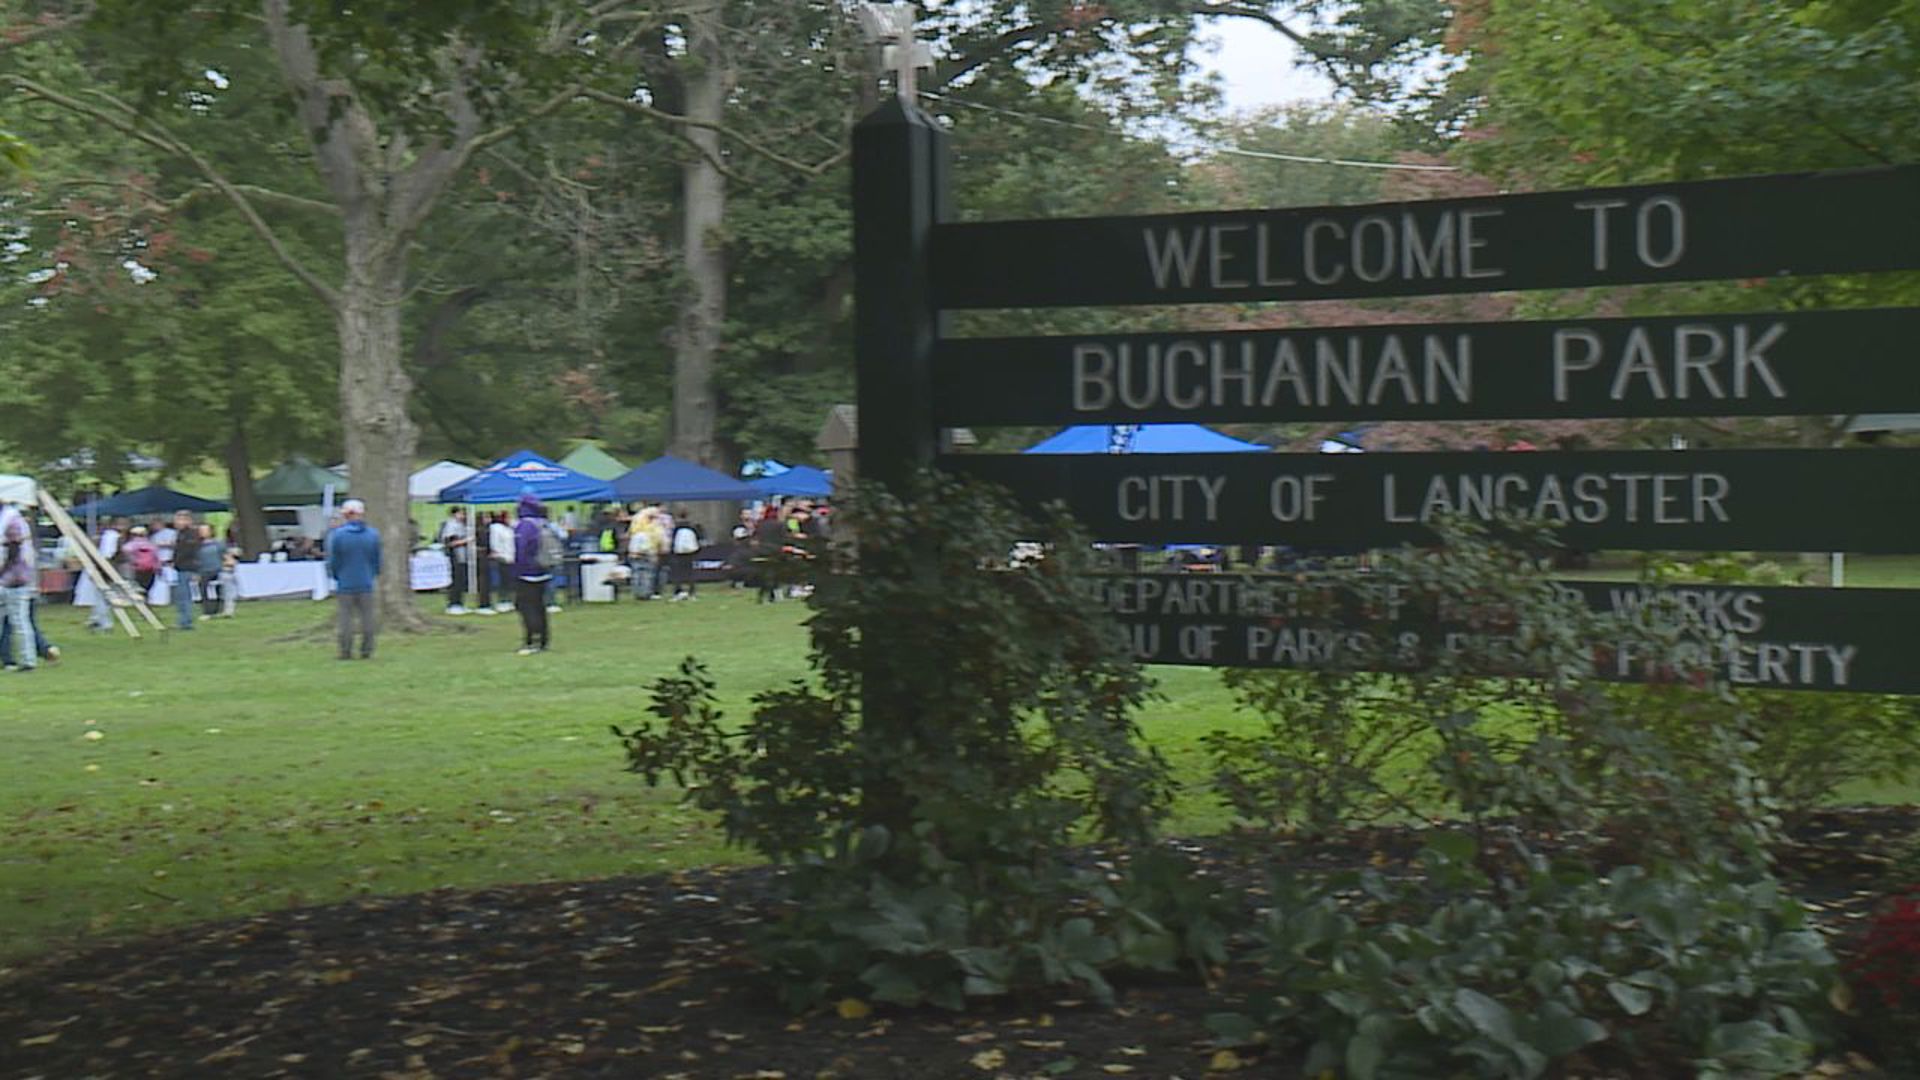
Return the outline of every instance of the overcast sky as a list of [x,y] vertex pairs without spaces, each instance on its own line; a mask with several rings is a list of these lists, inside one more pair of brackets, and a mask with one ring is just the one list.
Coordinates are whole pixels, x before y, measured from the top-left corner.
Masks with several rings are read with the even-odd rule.
[[1303,100],[1324,100],[1332,97],[1333,85],[1317,72],[1296,66],[1298,51],[1292,42],[1277,32],[1248,18],[1209,20],[1213,25],[1203,33],[1203,40],[1218,43],[1217,52],[1197,54],[1204,65],[1222,75],[1226,104],[1233,110],[1247,110],[1271,104]]

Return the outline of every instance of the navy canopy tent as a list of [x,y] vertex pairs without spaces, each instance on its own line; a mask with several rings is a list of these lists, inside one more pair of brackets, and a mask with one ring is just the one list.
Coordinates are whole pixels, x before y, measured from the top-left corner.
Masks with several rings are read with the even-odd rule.
[[469,477],[442,489],[437,498],[439,503],[480,504],[516,503],[521,494],[530,492],[544,502],[610,502],[616,498],[610,483],[564,467],[530,450],[522,450],[495,462]]
[[765,495],[825,498],[833,495],[833,484],[830,475],[823,470],[811,466],[801,465],[792,467],[781,473],[749,481],[750,485]]
[[74,513],[81,516],[111,517],[169,513],[180,510],[196,512],[216,512],[230,509],[229,503],[197,497],[157,485],[122,493],[74,508]]
[[755,487],[693,462],[670,456],[663,456],[629,471],[611,482],[619,498],[630,501],[753,501],[762,497],[762,493]]
[[1270,447],[1233,438],[1197,424],[1185,423],[1130,425],[1082,425],[1069,427],[1024,451],[1031,454],[1183,453],[1267,452]]

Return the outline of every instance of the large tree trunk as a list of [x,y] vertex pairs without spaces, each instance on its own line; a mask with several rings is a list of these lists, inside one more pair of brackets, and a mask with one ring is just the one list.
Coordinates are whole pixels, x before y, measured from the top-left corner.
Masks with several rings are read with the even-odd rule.
[[421,629],[426,625],[410,589],[409,562],[413,539],[407,484],[419,434],[409,412],[412,383],[403,363],[400,296],[404,294],[405,257],[385,251],[384,237],[353,234],[370,223],[348,221],[348,268],[335,317],[341,350],[340,387],[343,424],[352,495],[366,503],[368,521],[382,531],[383,571],[377,583],[377,602],[382,626],[400,630]]
[[[683,266],[687,282],[675,336],[671,454],[730,472],[717,437],[717,397],[714,384],[726,307],[727,271],[722,236],[726,197],[725,179],[712,162],[721,154],[719,133],[714,128],[688,125],[684,133],[697,149],[683,167],[682,234]],[[691,17],[685,87],[685,114],[696,123],[721,124],[729,80],[714,14]],[[722,504],[706,504],[696,513],[712,538],[731,521],[732,513]]]
[[249,557],[256,556],[267,549],[268,543],[265,521],[253,485],[249,447],[243,424],[236,420],[223,452],[224,463],[228,474],[233,508],[240,547]]

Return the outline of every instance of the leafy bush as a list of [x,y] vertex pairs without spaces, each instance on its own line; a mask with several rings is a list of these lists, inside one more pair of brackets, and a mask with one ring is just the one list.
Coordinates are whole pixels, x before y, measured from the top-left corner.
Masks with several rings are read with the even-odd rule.
[[1902,1076],[1920,1072],[1920,1046],[1912,1036],[1920,1021],[1920,888],[1910,887],[1891,896],[1874,917],[1846,964],[1858,1010],[1856,1028],[1881,1055],[1881,1063]]
[[[1268,787],[1271,805],[1313,822],[1319,805],[1421,798],[1423,811],[1455,818],[1453,829],[1430,832],[1417,881],[1392,883],[1372,873],[1334,882],[1281,879],[1261,932],[1261,961],[1277,989],[1242,1013],[1215,1018],[1222,1034],[1241,1039],[1258,1032],[1306,1047],[1308,1074],[1338,1068],[1351,1078],[1475,1075],[1531,1078],[1572,1057],[1626,1061],[1690,1059],[1702,1076],[1782,1076],[1804,1064],[1824,1037],[1835,962],[1769,873],[1774,804],[1750,759],[1756,750],[1706,673],[1693,667],[1705,629],[1683,609],[1638,621],[1595,611],[1545,578],[1545,537],[1449,525],[1444,549],[1392,553],[1363,582],[1331,576],[1327,586],[1357,597],[1391,593],[1395,605],[1355,604],[1366,639],[1395,649],[1362,658],[1363,666],[1400,667],[1390,675],[1260,676],[1242,682],[1242,700],[1267,708],[1270,731],[1305,742],[1282,751],[1321,778]],[[1647,729],[1598,678],[1596,667],[1623,646],[1675,685],[1675,699],[1695,709],[1689,745],[1711,772],[1682,770],[1664,732]],[[1373,679],[1394,704],[1393,726],[1361,714],[1376,707],[1366,694],[1335,691]],[[1407,771],[1405,756],[1424,755],[1424,768]]]
[[[1092,839],[1140,851],[1169,798],[1165,765],[1140,742],[1131,714],[1149,689],[1141,672],[1120,649],[1120,635],[1079,582],[1093,567],[1091,545],[1062,516],[1032,522],[987,488],[927,477],[903,498],[869,487],[841,516],[860,546],[827,553],[831,571],[811,598],[810,638],[817,679],[760,694],[745,725],[730,728],[714,704],[713,687],[695,660],[655,686],[651,720],[622,737],[632,769],[654,785],[670,778],[693,804],[718,814],[729,838],[789,867],[795,912],[765,933],[760,952],[789,1004],[802,1007],[834,993],[857,992],[890,1002],[947,1005],[1038,984],[1068,984],[1104,996],[1104,971],[1119,964],[1163,968],[1182,955],[1218,958],[1225,932],[1209,932],[1213,900],[1162,882],[1109,880],[1076,862],[1072,843]],[[1022,541],[1041,541],[1045,557],[1012,564],[1007,555]]]
[[[1833,799],[1846,785],[1862,782],[1902,783],[1920,776],[1920,699],[1887,695],[1731,688],[1716,696],[1699,695],[1682,686],[1616,686],[1609,692],[1619,707],[1632,713],[1638,725],[1659,739],[1686,773],[1698,779],[1711,779],[1717,766],[1714,747],[1703,744],[1702,733],[1717,725],[1734,727],[1755,744],[1749,761],[1787,817],[1801,817]],[[1775,563],[1750,561],[1722,555],[1685,562],[1653,560],[1643,568],[1650,584],[1702,581],[1724,586],[1792,584],[1796,577]]]
[[1416,815],[1431,805],[1432,787],[1419,765],[1430,749],[1431,719],[1405,694],[1413,682],[1375,674],[1336,670],[1286,671],[1231,669],[1222,674],[1238,705],[1261,715],[1263,731],[1250,735],[1216,730],[1201,740],[1215,763],[1215,792],[1240,819],[1274,829],[1289,828],[1308,833],[1325,833],[1398,815]]
[[1464,834],[1440,833],[1422,853],[1419,884],[1393,884],[1371,872],[1330,884],[1354,887],[1361,898],[1344,904],[1322,884],[1279,879],[1259,935],[1259,960],[1280,989],[1251,1001],[1249,1012],[1214,1016],[1211,1025],[1230,1042],[1267,1030],[1305,1042],[1308,1076],[1339,1068],[1349,1080],[1461,1075],[1532,1078],[1575,1056],[1622,1065],[1657,1057],[1690,1059],[1704,1077],[1776,1077],[1802,1069],[1825,1036],[1820,1023],[1835,968],[1821,937],[1804,925],[1804,910],[1766,877],[1744,873],[1737,864],[1621,867],[1604,877],[1581,865],[1524,852],[1514,872],[1499,880],[1478,869],[1479,846]]

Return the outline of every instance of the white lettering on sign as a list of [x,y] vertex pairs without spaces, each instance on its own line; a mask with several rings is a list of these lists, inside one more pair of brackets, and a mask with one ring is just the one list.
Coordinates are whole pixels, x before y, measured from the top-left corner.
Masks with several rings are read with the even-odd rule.
[[1187,475],[1126,476],[1116,486],[1117,513],[1121,520],[1132,522],[1176,522],[1195,521],[1214,522],[1218,520],[1219,497],[1226,484],[1226,477]]
[[1607,392],[1611,401],[1623,401],[1636,386],[1656,400],[1702,398],[1743,400],[1764,393],[1779,400],[1787,392],[1765,354],[1786,334],[1786,324],[1776,321],[1758,330],[1744,322],[1727,327],[1703,323],[1680,323],[1658,339],[1646,327],[1630,327],[1616,355],[1607,356],[1601,335],[1590,329],[1574,327],[1554,330],[1552,351],[1553,397],[1558,403],[1573,400],[1582,373],[1611,371]]
[[1551,474],[1533,479],[1516,473],[1438,474],[1428,477],[1421,493],[1404,497],[1399,475],[1389,473],[1382,477],[1382,510],[1386,522],[1423,523],[1454,515],[1489,520],[1501,513],[1516,513],[1545,522],[1595,524],[1612,521],[1677,525],[1730,522],[1724,502],[1732,487],[1724,475],[1716,473],[1612,473],[1581,473],[1568,477]]
[[[1633,212],[1633,251],[1639,262],[1648,268],[1663,269],[1673,267],[1685,256],[1687,246],[1684,208],[1679,199],[1670,195],[1659,195],[1643,201]],[[1594,271],[1610,270],[1613,241],[1612,214],[1633,205],[1623,199],[1601,199],[1576,202],[1573,207],[1590,213],[1592,228],[1591,266]]]
[[1658,591],[1643,587],[1622,587],[1608,590],[1610,609],[1642,626],[1674,625],[1674,615],[1683,615],[1711,634],[1754,635],[1765,627],[1764,595],[1749,590],[1679,587]]
[[1318,506],[1326,499],[1322,488],[1334,479],[1332,475],[1323,473],[1303,476],[1285,475],[1277,477],[1271,482],[1269,490],[1269,509],[1275,520],[1284,522],[1315,521]]
[[1303,335],[1280,337],[1267,352],[1256,339],[1205,339],[1152,342],[1076,343],[1072,348],[1072,398],[1075,411],[1177,409],[1372,406],[1384,404],[1433,405],[1448,402],[1470,404],[1473,393],[1473,355],[1471,335],[1470,334]]
[[1506,213],[1498,207],[1365,215],[1349,226],[1334,218],[1311,218],[1303,222],[1252,220],[1202,225],[1151,226],[1142,229],[1144,253],[1155,288],[1232,290],[1294,286],[1302,278],[1315,285],[1334,285],[1350,276],[1366,283],[1500,278],[1507,270],[1490,262],[1485,223]]

